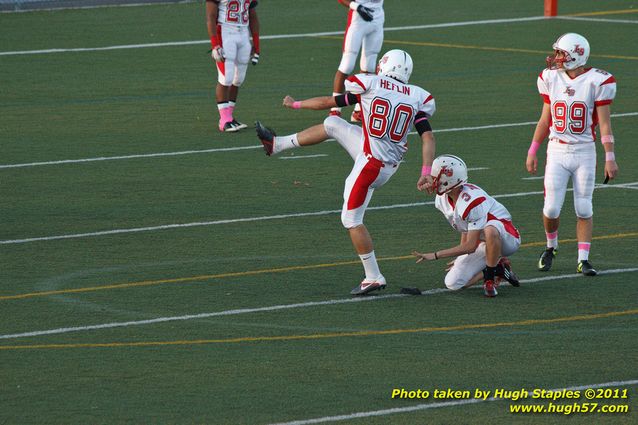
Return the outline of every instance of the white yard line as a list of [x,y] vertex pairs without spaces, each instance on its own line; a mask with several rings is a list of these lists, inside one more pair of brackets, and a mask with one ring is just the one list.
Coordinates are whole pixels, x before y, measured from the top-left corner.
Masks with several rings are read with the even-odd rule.
[[[328,416],[310,419],[298,420],[287,422],[282,422],[270,425],[304,425],[343,421],[348,420],[382,416],[432,409],[464,405],[505,400],[501,398],[490,397],[484,400],[474,398],[454,401],[423,403],[405,407],[386,409],[353,413],[342,415]],[[564,390],[571,391],[580,391],[584,390],[611,387],[619,387],[632,386],[638,384],[638,380],[626,380],[624,381],[616,381],[568,387],[556,388],[547,391],[556,392]],[[548,400],[540,400],[546,403]]]
[[[267,312],[322,306],[383,300],[392,298],[407,297],[411,295],[392,294],[320,301],[251,308],[237,309],[215,312],[164,317],[137,321],[119,322],[82,326],[69,327],[19,333],[0,335],[0,340],[15,339],[19,338],[87,331],[125,327],[149,325],[159,323],[194,320],[215,317]],[[582,277],[582,274],[569,274],[521,280],[521,284],[526,284]],[[598,275],[638,272],[638,268],[626,268],[600,271]],[[448,288],[436,288],[422,292],[422,296],[451,292]]]
[[[201,150],[194,150],[170,152],[114,156],[112,157],[101,157],[48,161],[13,164],[1,164],[0,169],[21,168],[79,163],[120,160],[160,157],[164,157],[195,154],[200,154],[238,151],[256,149],[260,149],[263,147],[256,144],[249,146],[244,146],[225,148],[216,148]],[[531,125],[537,125],[536,120],[531,122],[509,123],[470,127],[462,127],[434,130],[434,133],[470,131],[502,128]],[[615,118],[638,116],[638,112],[631,112],[627,113],[620,113],[610,115]],[[409,134],[413,135],[417,132],[410,132]]]
[[[10,240],[0,240],[0,245],[19,244],[41,241],[46,241],[83,238],[120,234],[134,233],[183,228],[230,224],[234,223],[263,221],[270,220],[292,218],[318,216],[341,213],[341,210],[325,210],[310,212],[273,215],[219,220],[211,221],[186,223],[123,229],[117,229],[93,232],[61,235],[36,237]],[[409,208],[430,205],[434,205],[433,201],[423,202],[368,207],[367,210],[383,210],[401,208]],[[509,198],[543,194],[543,191],[535,191],[531,192],[520,192],[508,194],[493,195],[494,198]],[[633,185],[638,184],[638,182],[632,182],[619,185],[596,185],[596,189],[634,189]],[[571,188],[566,191],[574,191]]]
[[[203,44],[209,44],[210,40],[206,39],[204,40],[181,41],[171,42],[119,45],[99,47],[75,48],[57,48],[36,50],[10,51],[0,52],[0,56],[65,53],[72,52],[86,52],[112,50],[148,48],[167,47],[181,46]],[[499,19],[456,22],[393,27],[388,27],[384,28],[384,32],[395,31],[414,30],[453,27],[475,25],[486,25],[523,22],[535,21],[549,19],[543,16],[532,17]],[[342,30],[338,31],[290,34],[268,35],[259,36],[261,40],[286,39],[326,36],[341,35],[345,32]]]

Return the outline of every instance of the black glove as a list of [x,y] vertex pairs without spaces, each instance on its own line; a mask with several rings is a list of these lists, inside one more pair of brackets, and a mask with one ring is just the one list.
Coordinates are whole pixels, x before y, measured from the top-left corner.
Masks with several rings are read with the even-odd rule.
[[369,22],[373,20],[373,10],[362,5],[359,5],[356,10],[359,14],[365,21]]

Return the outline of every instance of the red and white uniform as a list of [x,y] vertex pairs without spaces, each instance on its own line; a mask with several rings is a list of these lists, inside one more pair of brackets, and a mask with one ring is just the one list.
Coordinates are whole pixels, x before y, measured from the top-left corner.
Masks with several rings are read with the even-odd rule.
[[360,65],[360,70],[365,72],[372,73],[376,72],[377,58],[383,43],[384,33],[383,34],[384,18],[383,0],[357,0],[357,3],[370,9],[373,11],[373,21],[367,22],[361,17],[357,11],[349,10],[347,24],[344,36],[342,59],[338,68],[343,74],[351,74],[354,69],[357,56],[361,50]]
[[219,26],[218,32],[226,60],[223,62],[217,62],[218,74],[218,82],[223,85],[228,86],[232,85],[240,86],[244,81],[252,47],[249,26],[249,11],[250,5],[253,0],[219,0],[217,22]]
[[510,256],[519,249],[521,242],[520,234],[511,221],[511,216],[507,209],[478,186],[467,183],[463,186],[455,203],[447,194],[435,196],[435,207],[441,211],[451,226],[460,233],[481,230],[480,243],[475,252],[459,256],[445,278],[445,283],[448,288],[455,290],[463,287],[478,273],[486,267],[486,255],[483,229],[490,225],[498,230],[501,238],[501,256]]
[[574,202],[577,216],[588,219],[593,213],[591,202],[595,182],[596,158],[595,140],[598,121],[596,107],[612,103],[616,93],[616,82],[614,76],[605,71],[588,67],[584,73],[572,79],[565,71],[544,69],[539,76],[537,82],[539,92],[544,102],[550,105],[551,119],[545,174],[545,199],[544,214],[549,218],[558,218],[563,204],[569,178],[573,179],[574,193]]
[[344,201],[342,213],[342,222],[347,229],[362,224],[365,210],[375,188],[383,186],[396,171],[408,148],[407,137],[418,112],[422,112],[419,119],[427,119],[435,113],[435,102],[433,96],[425,90],[417,86],[402,83],[392,78],[378,75],[359,74],[348,78],[345,84],[346,91],[356,95],[362,109],[362,127],[350,124],[338,117],[330,116],[324,120],[324,126],[329,136],[335,138],[348,152],[355,161],[354,166],[346,181],[344,192]]

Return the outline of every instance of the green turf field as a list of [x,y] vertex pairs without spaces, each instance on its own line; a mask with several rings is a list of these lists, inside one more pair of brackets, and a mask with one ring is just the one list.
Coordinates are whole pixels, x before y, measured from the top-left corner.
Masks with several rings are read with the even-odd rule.
[[[267,159],[251,128],[238,134],[219,134],[213,88],[217,77],[207,52],[204,6],[200,3],[0,14],[0,424],[250,424],[335,422],[353,424],[563,424],[630,424],[638,422],[638,220],[638,148],[634,140],[638,119],[638,0],[560,0],[559,13],[571,19],[519,20],[543,14],[542,0],[444,1],[388,0],[384,49],[403,48],[413,56],[415,67],[411,82],[427,89],[437,98],[437,113],[431,121],[437,136],[437,153],[459,154],[472,169],[470,179],[506,204],[523,236],[523,248],[511,259],[523,282],[520,288],[503,287],[496,299],[484,299],[481,291],[443,292],[444,262],[415,264],[409,252],[449,247],[459,239],[427,197],[414,188],[421,169],[419,136],[413,135],[405,163],[389,183],[375,193],[365,218],[389,288],[380,295],[353,299],[348,292],[362,279],[362,269],[339,219],[343,184],[352,160],[333,142]],[[591,261],[604,274],[592,279],[576,275],[575,216],[570,192],[562,209],[561,251],[551,274],[534,269],[545,240],[541,220],[543,180],[526,180],[525,155],[542,106],[535,82],[556,37],[569,30],[587,35],[593,48],[589,64],[614,73],[619,91],[611,110],[620,177],[594,193],[595,223]],[[287,110],[280,106],[285,94],[300,98],[330,94],[340,52],[346,11],[334,0],[263,0],[259,7],[263,37],[261,63],[250,68],[234,115],[245,123],[259,119],[284,135],[322,121],[325,112]],[[584,389],[607,386],[627,391],[625,399],[561,399],[558,404],[628,405],[628,413],[510,414],[510,405],[549,404],[549,400],[485,401],[463,398],[391,399],[392,389],[455,390]],[[427,293],[420,297],[399,296],[401,286],[417,286]],[[468,25],[422,26],[504,19]],[[37,49],[89,49],[33,53]],[[307,36],[320,31],[336,35]]]

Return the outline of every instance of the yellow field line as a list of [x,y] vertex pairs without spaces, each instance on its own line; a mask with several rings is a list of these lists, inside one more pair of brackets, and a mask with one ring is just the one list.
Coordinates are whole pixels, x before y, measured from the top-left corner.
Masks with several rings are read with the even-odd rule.
[[[504,52],[527,53],[547,55],[551,53],[551,50],[535,50],[500,47],[495,47],[472,45],[442,43],[410,41],[394,40],[389,40],[385,39],[384,43],[392,44],[420,46],[437,47],[463,49],[477,50],[496,51]],[[638,57],[634,56],[608,55],[597,55],[593,54],[589,56],[591,57],[610,58],[615,59],[638,60]],[[335,39],[342,40],[342,37],[336,36],[320,36],[316,38]]]
[[366,331],[312,334],[308,335],[288,335],[276,336],[244,337],[220,339],[208,339],[165,341],[127,342],[97,343],[53,344],[17,345],[7,346],[0,346],[0,350],[66,349],[64,348],[110,348],[133,347],[182,346],[193,345],[222,344],[305,340],[313,340],[334,338],[396,335],[412,333],[431,333],[453,331],[539,325],[568,322],[592,320],[614,317],[634,315],[638,314],[638,309],[562,317],[550,319],[532,319],[510,322],[485,323],[438,327],[427,327],[407,329],[372,330]]
[[[0,296],[0,301],[22,299],[55,295],[90,292],[114,289],[119,289],[148,286],[163,284],[186,283],[207,280],[226,278],[250,276],[271,273],[280,273],[303,270],[307,270],[360,264],[359,260],[348,261],[276,268],[247,271],[195,276],[178,278],[153,280],[135,282],[69,289],[45,291],[13,295]],[[597,236],[591,238],[594,240],[600,240],[629,238],[638,236],[638,232],[632,232]],[[381,257],[377,261],[391,261],[413,259],[413,255],[407,255],[403,256]],[[543,241],[522,244],[521,248],[540,246],[544,246],[546,242]],[[577,239],[561,239],[559,243],[572,243],[577,242]]]
[[597,16],[604,15],[623,14],[638,13],[638,9],[625,9],[623,10],[600,11],[598,12],[588,12],[584,13],[570,14],[564,15],[567,16]]

